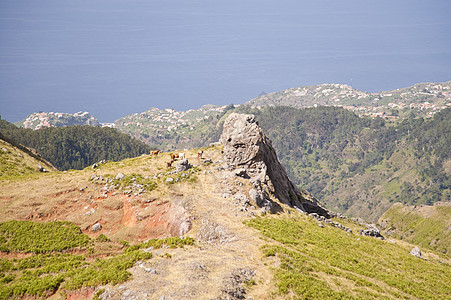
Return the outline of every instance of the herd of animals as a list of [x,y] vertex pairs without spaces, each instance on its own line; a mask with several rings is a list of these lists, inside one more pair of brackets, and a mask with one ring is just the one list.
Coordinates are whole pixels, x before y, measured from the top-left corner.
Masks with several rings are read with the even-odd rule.
[[[171,153],[169,154],[171,159],[169,162],[166,162],[167,169],[168,168],[172,167],[173,162],[177,159],[178,159],[182,160],[186,158],[184,152],[180,152],[182,153]],[[198,159],[202,159],[203,155],[203,150],[200,150],[197,154]],[[150,155],[158,155],[160,152],[160,150],[154,150],[156,151],[151,151]]]

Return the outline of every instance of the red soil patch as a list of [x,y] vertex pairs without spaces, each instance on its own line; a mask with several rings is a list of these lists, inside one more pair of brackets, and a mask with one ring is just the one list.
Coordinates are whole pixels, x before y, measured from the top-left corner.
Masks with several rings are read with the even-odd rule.
[[92,299],[95,289],[91,288],[83,288],[83,289],[75,291],[66,291],[66,300],[77,300]]
[[123,217],[121,222],[124,226],[128,226],[128,227],[136,225],[136,224],[138,221],[138,219],[136,217],[136,212],[133,208],[129,201],[125,200],[124,201],[123,210],[124,212]]
[[55,193],[55,194],[46,195],[46,197],[50,198],[54,198],[64,194],[66,194],[77,190],[77,188],[73,188],[73,189],[68,190]]

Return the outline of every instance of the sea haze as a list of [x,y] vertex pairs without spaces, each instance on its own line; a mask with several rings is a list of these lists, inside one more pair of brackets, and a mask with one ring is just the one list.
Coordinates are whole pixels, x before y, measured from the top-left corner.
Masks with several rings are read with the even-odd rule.
[[99,0],[81,1],[43,0],[38,1],[2,0],[0,4],[0,113],[3,119],[13,122],[23,119],[29,114],[38,111],[76,112],[82,110],[89,111],[102,122],[113,121],[124,115],[144,111],[151,107],[184,110],[210,104],[242,103],[259,95],[262,91],[271,92],[298,86],[326,83],[342,83],[352,85],[357,89],[374,92],[405,87],[421,82],[441,82],[451,80],[451,1],[382,0],[378,1],[345,0],[341,1],[258,1],[254,0],[208,1]]

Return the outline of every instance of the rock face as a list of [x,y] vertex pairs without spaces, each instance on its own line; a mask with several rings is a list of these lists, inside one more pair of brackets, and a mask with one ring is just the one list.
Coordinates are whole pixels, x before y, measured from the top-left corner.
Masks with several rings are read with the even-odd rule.
[[254,115],[232,113],[225,121],[222,135],[220,141],[224,145],[223,156],[225,161],[237,167],[240,171],[238,176],[249,176],[249,178],[254,185],[255,189],[251,190],[250,196],[256,203],[259,207],[266,207],[266,210],[275,211],[276,204],[271,199],[269,195],[274,195],[280,202],[307,212],[315,212],[321,215],[328,215],[327,211],[321,207],[316,199],[306,192],[301,192],[289,179],[283,167],[280,163],[269,139],[264,133],[256,121]]

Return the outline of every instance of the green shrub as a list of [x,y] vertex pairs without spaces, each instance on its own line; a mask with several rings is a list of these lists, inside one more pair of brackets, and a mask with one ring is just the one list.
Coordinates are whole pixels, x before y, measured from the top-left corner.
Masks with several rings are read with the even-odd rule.
[[130,247],[126,249],[125,248],[125,252],[135,251],[135,250],[152,247],[153,249],[157,249],[161,248],[165,245],[171,248],[183,248],[184,245],[194,245],[195,242],[193,238],[189,237],[183,237],[185,238],[177,237],[170,237],[172,238],[158,239],[152,239],[146,242],[136,245]]
[[40,223],[29,221],[17,221],[14,220],[0,223],[0,248],[2,252],[18,251],[22,252],[43,253],[73,249],[79,247],[84,247],[89,243],[90,238],[82,233],[79,227],[72,223],[59,221],[44,223]]
[[132,275],[126,270],[133,266],[136,261],[141,260],[149,259],[152,257],[152,253],[147,253],[140,251],[131,251],[121,255],[109,258],[98,260],[91,264],[87,265],[83,268],[79,268],[69,273],[70,279],[65,283],[64,288],[71,289],[77,289],[82,287],[102,285],[110,283],[115,284],[125,281]]
[[144,178],[141,174],[132,173],[131,175],[126,175],[124,178],[120,179],[110,178],[113,179],[113,184],[115,188],[123,190],[128,189],[130,189],[133,185],[134,184],[142,185],[144,190],[149,191],[155,190],[157,187],[157,183],[156,183],[152,180],[148,178]]
[[101,234],[94,240],[97,242],[110,242],[112,241],[103,234]]

